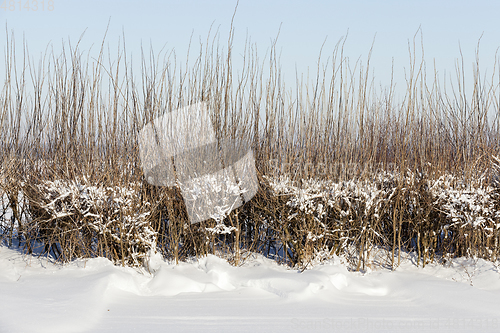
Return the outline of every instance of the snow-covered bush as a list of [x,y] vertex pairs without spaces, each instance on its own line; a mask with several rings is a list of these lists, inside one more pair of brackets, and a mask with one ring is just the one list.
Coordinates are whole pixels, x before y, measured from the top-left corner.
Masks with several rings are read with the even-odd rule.
[[[500,186],[491,176],[465,179],[448,174],[433,178],[421,173],[408,171],[404,173],[378,172],[367,178],[336,182],[329,180],[308,179],[297,182],[285,177],[262,177],[258,194],[251,201],[221,218],[211,219],[194,225],[189,222],[180,191],[173,188],[154,188],[147,184],[130,182],[126,187],[91,183],[86,179],[44,181],[19,183],[19,200],[3,195],[3,218],[2,237],[13,238],[7,234],[13,226],[12,234],[25,240],[25,246],[30,253],[36,244],[42,244],[46,253],[50,252],[63,261],[84,257],[105,256],[119,264],[137,266],[143,264],[151,250],[159,250],[164,257],[179,261],[194,256],[216,254],[237,263],[244,253],[258,252],[295,267],[306,268],[309,264],[336,254],[345,257],[353,269],[364,269],[373,264],[377,253],[383,248],[389,255],[382,264],[377,258],[377,263],[395,267],[399,261],[399,256],[406,251],[415,251],[419,262],[426,263],[442,256],[478,256],[494,260],[498,258],[500,231]],[[12,201],[16,201],[17,217],[13,223],[4,219],[13,217]],[[493,171],[498,167],[494,158]]]
[[155,247],[156,233],[151,226],[149,219],[149,203],[141,201],[139,184],[131,184],[127,187],[119,186],[113,187],[89,184],[85,179],[77,180],[66,180],[44,181],[37,184],[25,185],[24,190],[28,199],[31,218],[30,227],[32,231],[30,236],[35,240],[42,241],[46,247],[46,251],[52,250],[60,260],[67,261],[77,257],[105,256],[118,263],[136,266],[142,264],[148,252]]
[[286,178],[267,178],[274,196],[285,199],[283,220],[278,223],[285,232],[281,240],[287,247],[286,253],[291,253],[292,264],[303,265],[310,261],[319,250],[330,249],[332,253],[345,254],[352,258],[352,265],[359,270],[369,259],[371,250],[380,247],[392,250],[390,264],[394,265],[394,255],[403,251],[416,251],[424,264],[435,259],[436,254],[450,254],[458,256],[476,255],[492,259],[496,258],[499,248],[500,209],[499,209],[500,187],[491,186],[486,177],[464,180],[448,174],[435,180],[423,174],[409,171],[403,174],[382,172],[374,175],[371,179],[353,180],[342,182],[311,180],[304,180],[297,184]]

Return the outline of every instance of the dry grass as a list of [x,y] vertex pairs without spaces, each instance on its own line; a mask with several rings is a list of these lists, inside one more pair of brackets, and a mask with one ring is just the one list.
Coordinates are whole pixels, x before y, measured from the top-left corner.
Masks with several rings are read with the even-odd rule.
[[[476,255],[492,259],[498,258],[499,192],[494,156],[499,152],[499,72],[483,79],[477,62],[469,82],[465,82],[465,66],[459,62],[450,88],[446,89],[437,74],[427,76],[425,62],[417,60],[415,42],[410,47],[410,65],[407,72],[406,91],[403,101],[395,100],[393,81],[382,92],[374,88],[369,73],[369,62],[352,64],[343,55],[343,40],[338,43],[327,63],[319,67],[316,79],[306,82],[300,76],[292,89],[283,82],[274,46],[265,62],[258,58],[254,45],[247,45],[242,68],[232,68],[232,32],[226,49],[208,38],[194,64],[182,66],[168,53],[142,55],[142,72],[137,80],[125,48],[108,55],[104,41],[97,59],[86,58],[78,46],[65,48],[61,54],[46,53],[39,62],[29,56],[25,45],[23,55],[15,54],[14,38],[6,38],[6,75],[0,97],[0,189],[2,193],[0,237],[9,244],[17,240],[28,253],[39,247],[64,262],[79,257],[105,256],[123,265],[142,265],[152,247],[174,260],[214,253],[238,264],[248,252],[260,252],[294,266],[304,267],[321,253],[347,255],[356,270],[370,264],[371,250],[383,248],[389,253],[386,264],[395,267],[404,251],[416,251],[422,264],[444,256]],[[223,221],[228,229],[221,230],[214,219],[190,225],[179,189],[147,185],[141,169],[137,136],[143,126],[165,112],[200,101],[208,104],[217,138],[245,138],[251,141],[261,186],[253,200],[230,213]]]

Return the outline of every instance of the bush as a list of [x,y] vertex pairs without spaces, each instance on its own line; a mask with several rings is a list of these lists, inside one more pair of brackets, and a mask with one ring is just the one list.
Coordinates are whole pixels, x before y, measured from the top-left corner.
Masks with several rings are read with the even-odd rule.
[[[269,54],[269,68],[264,68],[251,47],[245,50],[242,68],[233,69],[231,42],[226,53],[216,44],[202,45],[200,55],[191,67],[181,69],[166,56],[163,63],[141,58],[142,71],[138,81],[131,63],[124,63],[125,50],[119,50],[117,60],[105,67],[105,42],[95,60],[85,60],[77,47],[59,55],[47,54],[39,63],[33,60],[26,49],[22,59],[17,58],[12,38],[6,42],[6,77],[0,95],[0,238],[11,246],[16,239],[28,253],[34,252],[37,246],[64,262],[77,258],[104,256],[121,265],[143,266],[150,251],[158,250],[168,259],[180,260],[211,253],[224,257],[237,266],[249,252],[258,252],[292,266],[304,268],[319,258],[335,254],[346,256],[353,269],[361,270],[374,263],[396,267],[404,251],[415,251],[421,264],[447,256],[479,256],[493,260],[498,258],[499,201],[500,191],[498,180],[499,165],[500,117],[491,117],[498,109],[499,72],[486,81],[480,80],[478,64],[473,69],[469,93],[462,83],[463,67],[457,70],[458,90],[448,93],[435,72],[433,81],[426,76],[424,60],[411,59],[405,93],[401,100],[394,99],[394,84],[379,91],[371,84],[370,70],[359,64],[357,74],[342,53],[341,41],[334,49],[329,63],[321,67],[313,81],[298,80],[292,91],[285,85],[274,45]],[[190,225],[180,191],[177,187],[156,187],[145,183],[139,156],[138,133],[145,125],[165,113],[196,102],[206,103],[218,143],[249,137],[257,165],[260,189],[252,200],[221,218]],[[386,252],[386,260],[376,257],[380,249]],[[161,59],[161,55],[151,54],[151,59]]]
[[52,251],[57,258],[63,261],[69,261],[75,258],[87,258],[97,256],[104,256],[119,264],[136,266],[143,264],[149,251],[155,248],[157,235],[148,217],[150,215],[149,202],[141,201],[140,188],[137,184],[131,184],[127,187],[111,187],[90,185],[77,179],[78,180],[64,180],[46,181],[36,184],[26,184],[23,188],[23,193],[28,202],[29,220],[29,232],[23,236],[28,240],[35,240],[44,244],[45,251]]

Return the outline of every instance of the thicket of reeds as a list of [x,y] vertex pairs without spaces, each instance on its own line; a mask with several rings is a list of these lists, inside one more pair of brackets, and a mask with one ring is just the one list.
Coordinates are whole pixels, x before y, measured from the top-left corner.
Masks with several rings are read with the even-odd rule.
[[[39,59],[30,56],[26,45],[16,49],[13,36],[7,36],[5,72],[0,98],[0,239],[6,245],[18,244],[28,253],[49,254],[64,262],[75,258],[106,257],[121,265],[143,265],[152,249],[175,261],[214,253],[237,265],[250,253],[260,253],[292,266],[304,268],[311,262],[335,254],[345,256],[354,270],[375,264],[397,267],[403,253],[416,252],[419,264],[459,256],[478,256],[495,261],[500,253],[500,220],[499,147],[500,69],[496,66],[489,77],[483,77],[478,61],[467,76],[468,66],[458,60],[455,76],[445,82],[434,70],[429,76],[425,61],[417,59],[415,42],[409,46],[409,64],[406,77],[404,99],[395,98],[394,81],[382,90],[375,86],[370,76],[369,61],[352,63],[344,56],[342,39],[324,63],[319,58],[316,78],[307,81],[301,75],[291,84],[283,81],[275,46],[261,59],[253,45],[247,45],[241,67],[233,68],[233,31],[227,44],[219,44],[217,38],[207,38],[194,62],[178,62],[173,52],[142,53],[141,72],[137,73],[124,47],[112,53],[103,41],[97,58],[91,57],[77,45],[67,44],[59,55],[49,51]],[[252,200],[223,218],[224,228],[213,219],[194,224],[189,223],[180,188],[147,184],[142,170],[138,146],[138,134],[144,125],[168,111],[199,102],[207,103],[218,139],[250,137],[259,179],[259,191]],[[372,255],[382,250],[386,255],[385,259]]]

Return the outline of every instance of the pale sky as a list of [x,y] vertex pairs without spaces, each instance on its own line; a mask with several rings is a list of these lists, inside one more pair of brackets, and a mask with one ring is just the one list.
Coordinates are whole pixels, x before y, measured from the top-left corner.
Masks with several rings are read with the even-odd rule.
[[[280,30],[277,46],[281,54],[281,62],[286,81],[292,86],[295,80],[295,68],[304,73],[308,67],[315,69],[320,49],[326,38],[323,54],[325,59],[331,54],[337,41],[348,32],[345,53],[353,63],[359,58],[364,62],[375,37],[371,65],[375,82],[384,85],[389,84],[392,58],[395,66],[395,79],[401,89],[404,85],[403,69],[409,65],[408,44],[420,26],[423,34],[425,58],[431,71],[435,59],[439,73],[455,73],[455,60],[460,56],[460,44],[467,69],[471,69],[479,39],[482,35],[480,49],[481,69],[491,74],[496,51],[500,44],[500,25],[497,20],[500,9],[500,0],[481,0],[471,1],[449,0],[345,1],[306,1],[240,0],[235,19],[235,53],[242,51],[247,34],[258,47],[260,57],[264,57],[271,43]],[[14,31],[18,45],[22,43],[23,34],[32,55],[40,54],[51,41],[57,49],[63,40],[75,43],[86,29],[81,45],[82,50],[98,49],[109,21],[110,25],[106,40],[114,47],[124,31],[128,53],[139,59],[141,41],[147,48],[151,44],[157,53],[165,44],[168,49],[174,49],[183,62],[188,47],[190,36],[196,44],[200,38],[205,39],[212,24],[214,30],[219,29],[223,47],[228,35],[231,18],[236,4],[236,0],[206,1],[123,1],[97,1],[93,0],[79,1],[38,1],[38,11],[33,11],[34,1],[28,1],[32,10],[27,10],[25,0],[21,0],[22,8],[17,1],[4,1],[0,10],[0,19],[9,32]],[[5,31],[0,39],[5,49]],[[3,55],[0,76],[4,76]]]

